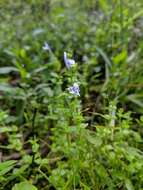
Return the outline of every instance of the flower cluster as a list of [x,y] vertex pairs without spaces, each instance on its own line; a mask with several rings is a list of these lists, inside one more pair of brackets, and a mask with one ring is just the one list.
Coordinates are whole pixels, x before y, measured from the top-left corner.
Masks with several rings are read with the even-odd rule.
[[68,69],[69,69],[76,64],[75,61],[76,60],[70,59],[67,58],[67,54],[68,53],[64,52],[64,61],[67,68]]
[[[79,86],[77,82],[74,82],[73,85],[68,88],[69,93],[75,95],[76,96],[80,96],[80,90]],[[64,52],[64,61],[67,68],[69,70],[76,65],[76,64],[75,60],[71,59],[70,60],[67,56],[67,54],[68,53]],[[43,48],[44,51],[50,51],[51,53],[51,49],[48,43],[46,42],[45,42],[42,48]]]
[[[73,85],[68,88],[69,93],[74,94],[72,95],[80,96],[80,91],[78,83],[74,82]],[[64,61],[67,68],[67,69],[71,69],[76,63],[75,64],[75,60],[67,58],[67,54],[68,53],[64,52]]]
[[45,41],[43,48],[42,46],[43,50],[47,51],[45,50],[50,51],[51,51],[51,49],[48,43],[46,42]]
[[70,87],[68,89],[70,93],[75,95],[80,96],[80,92],[79,85],[76,83],[75,83]]

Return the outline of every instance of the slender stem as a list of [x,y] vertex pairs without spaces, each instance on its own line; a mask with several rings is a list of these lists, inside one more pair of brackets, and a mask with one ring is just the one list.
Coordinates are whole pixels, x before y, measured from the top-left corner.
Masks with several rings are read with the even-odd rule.
[[38,167],[38,171],[48,182],[49,180],[49,179],[47,175],[39,168]]
[[[35,120],[37,112],[37,108],[34,108],[33,116],[32,121],[32,138],[34,141],[35,137]],[[31,168],[33,168],[34,164],[35,157],[35,153],[33,151],[32,153],[32,157]]]
[[35,138],[35,121],[37,110],[37,108],[34,108],[33,116],[32,121],[32,137],[34,141]]

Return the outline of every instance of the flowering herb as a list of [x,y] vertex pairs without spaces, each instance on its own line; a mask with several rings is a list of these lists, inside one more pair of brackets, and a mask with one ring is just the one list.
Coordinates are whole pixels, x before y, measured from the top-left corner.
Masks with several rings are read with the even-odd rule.
[[46,50],[51,51],[51,49],[48,43],[46,42],[45,41],[43,48],[43,50]]
[[68,89],[71,94],[77,95],[75,96],[80,96],[80,92],[79,85],[76,83],[75,83],[70,87]]
[[69,69],[74,65],[76,64],[74,60],[73,59],[69,59],[67,58],[67,54],[68,53],[64,52],[64,61],[67,68],[68,69]]

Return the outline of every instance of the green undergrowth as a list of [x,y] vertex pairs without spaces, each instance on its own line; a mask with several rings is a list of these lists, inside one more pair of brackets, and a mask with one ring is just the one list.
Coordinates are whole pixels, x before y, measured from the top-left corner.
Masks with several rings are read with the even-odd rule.
[[[117,0],[74,0],[70,1],[64,0],[24,0],[0,0],[0,7],[0,129],[0,190],[122,190],[143,190],[143,184],[143,95],[143,58],[142,54],[143,48],[143,1]],[[68,69],[64,55],[65,51],[72,64]],[[47,51],[43,48],[45,41],[48,45]],[[77,89],[73,89],[74,84]]]

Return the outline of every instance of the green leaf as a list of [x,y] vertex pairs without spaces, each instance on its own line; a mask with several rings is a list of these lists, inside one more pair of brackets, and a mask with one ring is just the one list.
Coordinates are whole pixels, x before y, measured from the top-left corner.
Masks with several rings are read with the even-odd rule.
[[127,189],[128,190],[134,190],[134,188],[131,181],[128,179],[125,180],[125,185]]
[[142,95],[138,94],[131,94],[127,96],[127,99],[134,103],[135,104],[141,107],[143,107],[143,103],[141,99],[143,95],[141,94]]
[[14,166],[16,162],[15,160],[11,160],[7,161],[0,163],[0,176],[1,176],[5,174],[11,170]]
[[22,65],[23,64],[21,64],[17,61],[16,60],[15,64],[19,71],[22,78],[23,79],[25,79],[26,78],[28,73],[27,73],[25,69]]
[[105,0],[99,0],[100,7],[104,10],[102,11],[105,11],[107,13],[109,7],[107,1]]
[[86,137],[89,143],[90,143],[96,146],[96,147],[100,147],[102,144],[103,143],[101,138],[96,136],[88,135]]
[[0,74],[7,74],[13,71],[18,72],[20,71],[16,68],[14,67],[1,67],[0,70]]
[[97,46],[95,47],[97,51],[102,57],[109,68],[113,65],[112,64],[110,60],[107,55],[100,47]]
[[124,28],[125,28],[133,23],[133,21],[137,19],[138,18],[143,16],[143,10],[142,10],[138,12],[134,15],[134,16],[130,18],[125,22],[124,23]]
[[13,92],[14,90],[14,88],[7,84],[0,84],[0,91],[7,92]]
[[114,57],[113,56],[113,61],[115,64],[119,64],[120,62],[124,62],[127,58],[127,52],[128,51],[124,50],[123,51]]
[[15,184],[13,188],[11,189],[14,190],[36,190],[38,189],[29,182],[27,181],[25,181],[18,184]]

